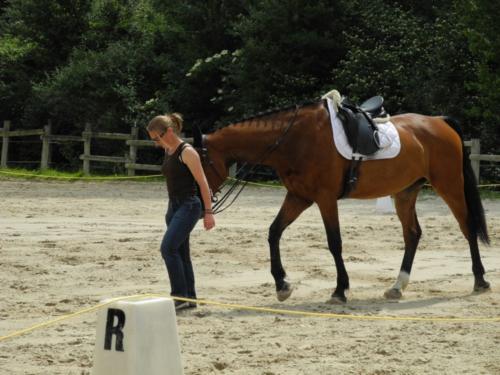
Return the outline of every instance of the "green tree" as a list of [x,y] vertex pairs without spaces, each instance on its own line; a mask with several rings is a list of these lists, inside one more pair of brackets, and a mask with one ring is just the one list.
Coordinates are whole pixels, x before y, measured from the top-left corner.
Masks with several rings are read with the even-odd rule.
[[241,39],[241,47],[224,68],[227,75],[220,90],[226,109],[233,108],[234,116],[250,114],[276,106],[281,106],[306,100],[317,99],[321,92],[332,86],[333,82],[330,72],[346,54],[344,37],[342,32],[348,25],[352,10],[349,2],[339,1],[318,1],[313,3],[303,0],[260,0],[248,9],[248,17],[241,17],[234,25],[234,31]]
[[454,0],[441,0],[438,2],[434,0],[388,0],[384,2],[390,6],[395,6],[402,9],[410,12],[410,13],[427,21],[434,22],[437,18],[441,18],[445,15],[452,13],[454,8]]
[[[67,61],[33,86],[34,94],[25,111],[25,118],[40,117],[45,111],[52,119],[56,130],[59,126],[67,132],[79,132],[87,121],[97,129],[104,131],[127,131],[132,124],[144,121],[144,105],[158,86],[155,82],[161,79],[153,44],[154,36],[150,23],[157,24],[158,20],[148,1],[111,1],[94,1],[87,14],[88,28],[86,32],[81,38],[81,45],[74,47]],[[165,68],[166,63],[161,63],[160,68]]]
[[155,4],[157,11],[165,16],[168,21],[162,32],[156,33],[155,48],[158,64],[168,59],[172,62],[169,67],[165,69],[161,79],[162,87],[156,91],[156,96],[160,101],[169,102],[174,109],[183,113],[188,125],[194,122],[204,128],[210,128],[224,114],[224,106],[219,102],[212,99],[217,96],[224,78],[223,73],[218,67],[210,66],[203,74],[195,75],[189,74],[193,66],[198,65],[200,61],[211,61],[211,57],[225,50],[234,50],[239,48],[241,44],[239,35],[232,30],[233,23],[246,16],[248,7],[253,1],[237,1],[211,0],[203,2],[187,2],[180,0],[165,2],[158,0]]
[[467,106],[471,120],[475,122],[477,129],[475,136],[481,135],[482,146],[484,150],[498,153],[500,138],[500,25],[498,21],[500,17],[500,3],[495,1],[479,0],[472,0],[463,2],[459,2],[464,20],[467,25],[466,34],[469,40],[469,47],[477,62],[475,66],[475,75],[467,79],[467,83],[476,93],[474,100]]
[[82,38],[83,46],[75,50],[68,64],[62,66],[44,82],[36,86],[36,95],[30,115],[47,107],[51,116],[68,123],[76,119],[90,121],[98,128],[108,130],[129,127],[131,122],[144,124],[150,116],[172,109],[185,113],[188,120],[199,118],[214,120],[217,113],[213,109],[209,100],[213,87],[205,81],[187,82],[186,74],[199,56],[207,56],[224,47],[233,45],[235,37],[228,33],[228,24],[242,12],[236,2],[229,5],[221,0],[192,4],[181,1],[166,2],[153,0],[129,1],[94,1],[88,16],[90,27]]
[[29,65],[35,47],[34,43],[27,42],[17,37],[9,35],[5,35],[0,38],[0,119],[13,119],[18,118],[23,113],[25,102],[25,98],[29,98],[31,94],[31,69],[24,68]]
[[132,125],[135,119],[131,117],[141,104],[138,93],[141,77],[138,67],[147,60],[146,50],[133,43],[124,41],[111,44],[103,51],[75,51],[69,64],[59,69],[46,81],[34,86],[35,98],[34,102],[39,103],[32,111],[49,109],[51,118],[59,119],[56,124],[71,131],[81,131],[85,122],[93,124],[96,130],[117,131],[123,130],[122,124]]
[[467,49],[467,44],[462,32],[463,27],[453,14],[446,19],[438,18],[431,22],[410,12],[394,6],[390,6],[379,0],[375,0],[361,8],[356,28],[350,28],[346,37],[348,52],[346,59],[334,70],[334,75],[340,87],[344,88],[345,94],[359,100],[379,93],[386,98],[387,108],[392,112],[418,112],[426,114],[444,114],[464,117],[463,102],[468,100],[471,94],[464,85],[464,81],[472,75],[472,59]]
[[0,116],[4,118],[20,118],[31,95],[31,83],[43,81],[47,75],[57,67],[65,63],[73,48],[80,43],[81,37],[87,27],[86,17],[89,4],[88,0],[67,0],[63,1],[45,0],[10,0],[2,10],[0,17],[0,54],[3,63],[0,63]]

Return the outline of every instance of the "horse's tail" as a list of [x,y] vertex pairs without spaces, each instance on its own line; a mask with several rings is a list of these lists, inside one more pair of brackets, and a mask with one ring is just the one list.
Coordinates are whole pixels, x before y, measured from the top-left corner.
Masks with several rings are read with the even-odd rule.
[[483,206],[480,197],[475,178],[469,158],[465,152],[465,148],[463,140],[463,134],[458,121],[450,117],[443,117],[446,122],[460,137],[462,145],[463,163],[464,189],[465,196],[468,212],[468,220],[467,218],[468,228],[471,236],[477,236],[483,243],[488,244],[490,243]]

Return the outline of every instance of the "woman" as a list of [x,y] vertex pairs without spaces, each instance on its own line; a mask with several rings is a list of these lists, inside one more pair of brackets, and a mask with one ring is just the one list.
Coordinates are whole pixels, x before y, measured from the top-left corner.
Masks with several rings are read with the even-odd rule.
[[[147,126],[147,130],[151,139],[160,147],[165,150],[165,157],[162,167],[162,172],[166,179],[169,198],[166,219],[167,229],[161,244],[161,253],[166,265],[171,285],[171,295],[184,298],[196,299],[194,274],[190,256],[189,236],[201,214],[202,206],[196,190],[199,188],[204,205],[203,221],[206,231],[216,226],[211,205],[211,195],[198,153],[188,144],[180,138],[183,122],[182,116],[177,113],[154,117]],[[176,310],[196,307],[196,303],[180,301],[175,301]]]

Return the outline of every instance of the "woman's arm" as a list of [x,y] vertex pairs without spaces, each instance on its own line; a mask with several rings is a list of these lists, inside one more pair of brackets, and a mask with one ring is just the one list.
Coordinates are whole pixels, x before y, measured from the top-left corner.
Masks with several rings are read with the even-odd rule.
[[212,210],[212,204],[210,191],[206,177],[204,173],[198,153],[191,147],[186,147],[182,152],[182,158],[183,162],[187,165],[193,176],[195,180],[199,186],[205,209],[204,216],[204,223],[205,229],[209,230],[215,226],[215,221]]

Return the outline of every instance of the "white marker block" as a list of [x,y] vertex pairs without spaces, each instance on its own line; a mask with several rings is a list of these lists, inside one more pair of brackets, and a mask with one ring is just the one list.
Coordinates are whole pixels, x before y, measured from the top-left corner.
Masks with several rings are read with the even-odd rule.
[[376,209],[377,213],[382,213],[386,214],[391,213],[396,213],[395,208],[393,204],[392,198],[389,196],[385,196],[387,197],[382,197],[377,199],[376,204]]
[[177,329],[175,307],[172,299],[166,298],[152,298],[135,301],[118,301],[107,306],[99,311],[98,318],[94,360],[93,375],[182,375],[183,373]]

